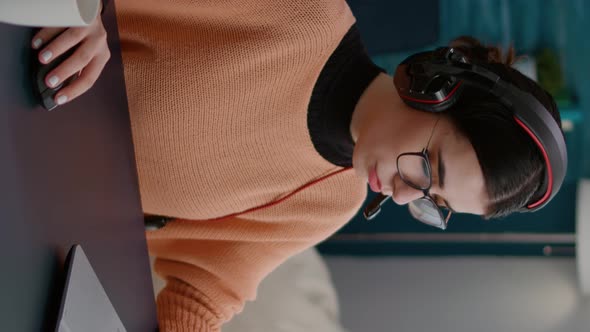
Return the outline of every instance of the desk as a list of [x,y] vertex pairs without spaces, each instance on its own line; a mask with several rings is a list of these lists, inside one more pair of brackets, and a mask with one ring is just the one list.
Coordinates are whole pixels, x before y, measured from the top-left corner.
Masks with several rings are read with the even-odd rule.
[[102,17],[108,32],[112,56],[102,75],[91,91],[69,104],[48,113],[36,105],[32,96],[29,65],[31,29],[0,24],[0,40],[2,47],[0,58],[0,251],[1,272],[0,321],[2,331],[51,331],[57,316],[64,274],[64,260],[69,249],[75,242],[82,245],[113,304],[129,332],[155,331],[157,327],[155,306],[140,201],[114,9],[112,3]]

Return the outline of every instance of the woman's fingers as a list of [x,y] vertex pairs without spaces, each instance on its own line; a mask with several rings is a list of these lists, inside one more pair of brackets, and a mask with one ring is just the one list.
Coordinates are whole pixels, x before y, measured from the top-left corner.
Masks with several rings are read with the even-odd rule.
[[57,67],[46,75],[45,80],[47,86],[52,87],[56,86],[73,75],[81,71],[98,55],[97,52],[101,52],[106,49],[108,50],[105,40],[99,39],[93,39],[83,42],[73,54]]
[[56,104],[60,105],[70,101],[81,95],[92,87],[98,78],[102,70],[110,57],[110,53],[107,48],[107,52],[104,52],[93,58],[83,69],[79,77],[70,84],[62,89],[56,94],[55,99]]
[[86,36],[88,32],[85,28],[69,28],[63,32],[47,45],[39,52],[39,61],[44,64],[50,63],[54,59],[70,49],[74,47],[83,40]]
[[[107,41],[106,32],[99,15],[94,22],[84,27],[66,28],[45,28],[39,31],[32,39],[32,47],[39,50],[39,61],[43,64],[49,64],[59,57],[64,58],[45,76],[45,82],[47,86],[55,88],[77,73],[81,72],[78,78],[70,82],[66,86],[60,87],[54,98],[57,104],[63,104],[72,100],[84,93],[94,85],[110,56]],[[65,53],[69,55],[62,57]]]
[[50,41],[56,36],[62,32],[66,30],[66,28],[44,28],[40,30],[39,30],[32,39],[31,44],[32,48],[35,49],[39,49]]

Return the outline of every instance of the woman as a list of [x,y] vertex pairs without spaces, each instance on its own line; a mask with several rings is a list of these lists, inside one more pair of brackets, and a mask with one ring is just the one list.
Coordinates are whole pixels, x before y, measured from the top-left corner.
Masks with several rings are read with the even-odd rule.
[[[396,91],[392,78],[372,63],[363,48],[352,13],[344,1],[198,1],[116,0],[116,4],[142,203],[145,214],[173,218],[163,228],[147,232],[150,253],[157,257],[155,268],[168,284],[158,297],[158,318],[162,331],[216,331],[255,296],[256,287],[263,278],[287,258],[329,237],[356,213],[365,198],[367,181],[372,190],[390,196],[397,204],[405,204],[427,196],[439,205],[456,211],[492,217],[516,212],[536,196],[545,170],[542,155],[497,98],[466,87],[457,105],[442,114],[422,112],[408,106]],[[88,28],[43,29],[32,39],[32,46],[40,50],[40,62],[47,62],[80,42],[77,53],[47,76],[47,84],[56,84],[82,69],[81,78],[55,96],[58,103],[70,101],[88,89],[99,75],[109,55],[100,18]],[[494,64],[494,73],[533,95],[560,121],[553,99],[536,84],[508,66],[513,56],[503,62],[499,51],[484,47],[472,39],[464,38],[454,42],[470,61]],[[415,168],[398,165],[396,158],[406,152],[418,152],[425,149],[430,162],[422,173],[430,182],[429,191],[418,190],[408,180]]]

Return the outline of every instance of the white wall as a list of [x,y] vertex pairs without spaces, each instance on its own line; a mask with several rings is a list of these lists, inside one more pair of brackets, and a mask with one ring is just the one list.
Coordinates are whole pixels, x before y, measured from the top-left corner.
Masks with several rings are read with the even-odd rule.
[[391,332],[472,332],[590,332],[590,300],[579,295],[575,259],[569,258],[518,258],[496,257],[442,258],[365,258],[327,257],[326,261],[331,271],[341,304],[341,315],[344,326],[352,332]]

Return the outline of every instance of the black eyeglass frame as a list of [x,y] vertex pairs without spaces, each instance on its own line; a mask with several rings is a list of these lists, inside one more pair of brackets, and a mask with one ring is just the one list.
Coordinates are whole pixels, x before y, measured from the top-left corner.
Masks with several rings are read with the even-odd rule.
[[[452,210],[448,210],[448,214],[446,216],[430,194],[430,190],[432,186],[432,168],[428,154],[428,149],[424,148],[421,152],[409,152],[400,154],[397,158],[396,161],[397,166],[401,180],[407,185],[413,188],[422,192],[424,196],[413,201],[420,200],[424,200],[433,206],[438,213],[442,224],[437,225],[431,224],[423,221],[412,215],[414,219],[415,219],[427,225],[439,228],[443,230],[447,229],[448,221],[452,214]],[[400,165],[400,158],[405,156],[416,156],[421,158],[425,160],[428,171],[428,185],[425,187],[421,187],[417,185],[405,178],[401,170]],[[408,203],[412,205],[412,202]]]

